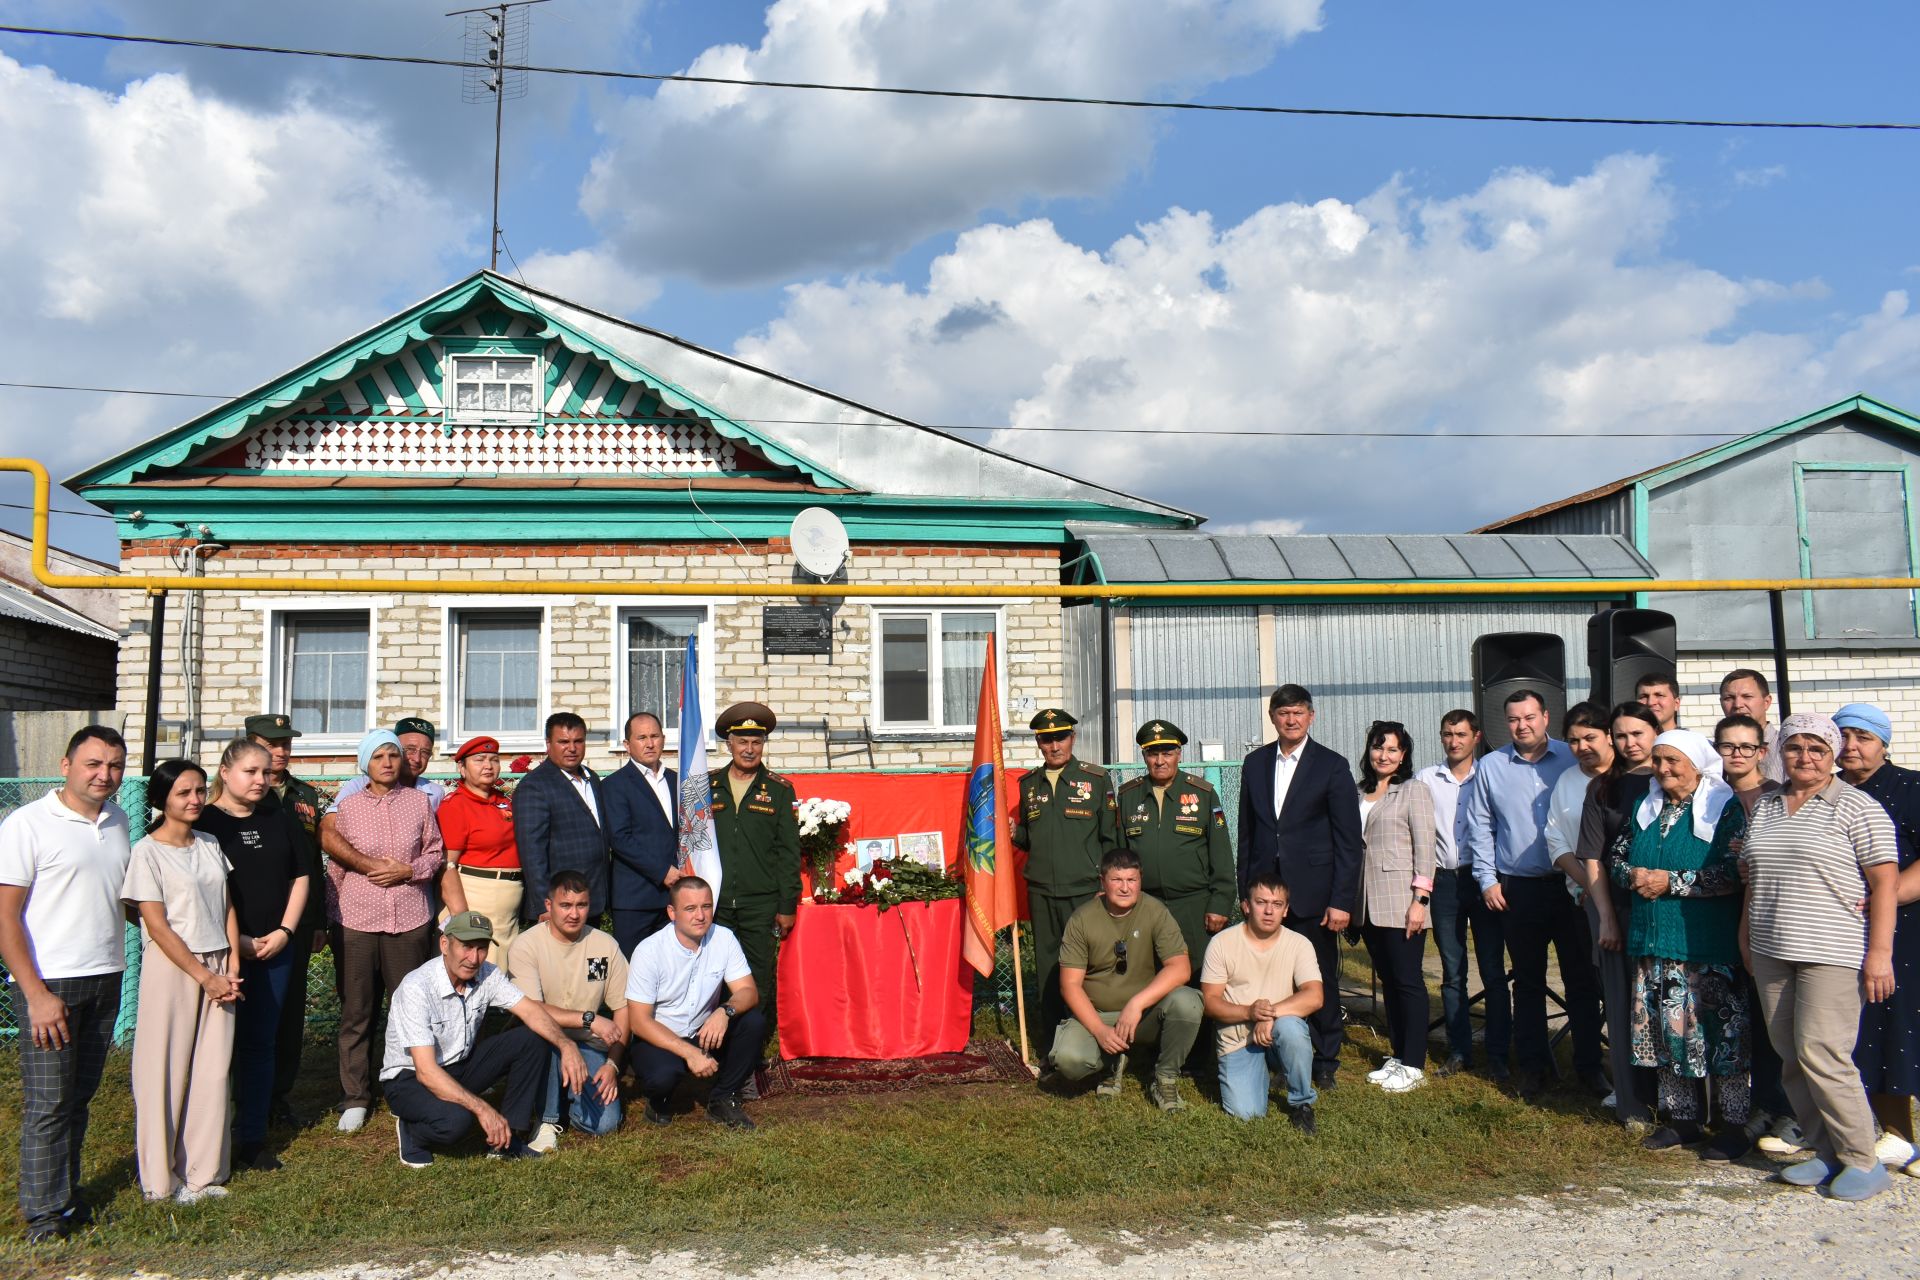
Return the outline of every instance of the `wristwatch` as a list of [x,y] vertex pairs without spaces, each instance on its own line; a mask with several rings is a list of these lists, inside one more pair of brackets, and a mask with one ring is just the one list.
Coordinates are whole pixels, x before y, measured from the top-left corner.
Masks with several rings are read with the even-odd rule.
[[582,1029],[591,1033],[596,1017],[595,1012],[586,1010],[583,1014]]
[[731,1004],[725,1004],[720,1008],[724,1015],[730,1020],[736,1016],[736,1011]]
[[1424,906],[1430,904],[1430,895],[1425,893],[1416,893],[1413,900],[1420,905]]

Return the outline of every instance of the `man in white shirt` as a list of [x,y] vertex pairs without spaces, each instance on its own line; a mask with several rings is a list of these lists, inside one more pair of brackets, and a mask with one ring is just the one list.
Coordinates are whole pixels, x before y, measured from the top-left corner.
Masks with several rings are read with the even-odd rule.
[[60,763],[62,787],[16,810],[0,825],[0,959],[11,976],[22,1093],[19,1198],[29,1243],[61,1239],[92,1218],[79,1196],[81,1156],[91,1100],[99,1086],[117,1018],[125,963],[125,918],[120,896],[131,855],[128,818],[113,801],[124,779],[126,747],[118,731],[92,724],[74,734]]
[[1458,828],[1464,797],[1475,776],[1475,762],[1483,738],[1477,715],[1468,709],[1456,709],[1445,713],[1439,727],[1444,763],[1426,767],[1415,776],[1434,796],[1438,859],[1431,905],[1433,930],[1441,961],[1443,1017],[1449,1049],[1448,1057],[1432,1073],[1445,1076],[1470,1067],[1473,1056],[1467,961],[1468,932],[1471,928],[1476,963],[1484,995],[1485,1032],[1490,1071],[1496,1079],[1505,1079],[1511,1034],[1511,1003],[1505,975],[1504,937],[1499,914],[1486,907],[1473,876],[1470,854]]
[[710,1118],[731,1128],[750,1131],[756,1126],[741,1107],[739,1095],[758,1063],[768,1033],[749,964],[732,930],[713,924],[712,888],[703,878],[688,875],[675,880],[667,905],[671,926],[643,939],[631,958],[626,996],[634,1075],[645,1097],[644,1119],[657,1127],[670,1123],[669,1102],[676,1088],[689,1077],[713,1081],[706,1107]]
[[641,940],[665,927],[668,890],[682,872],[677,819],[679,774],[663,764],[665,731],[658,715],[643,710],[628,717],[625,741],[630,761],[601,781],[606,830],[611,852],[609,903],[612,918],[611,931],[623,954],[630,956]]

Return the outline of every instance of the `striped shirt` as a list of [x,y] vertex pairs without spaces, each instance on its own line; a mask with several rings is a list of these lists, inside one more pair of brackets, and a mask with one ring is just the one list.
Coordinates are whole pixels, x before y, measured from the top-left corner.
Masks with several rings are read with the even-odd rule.
[[1895,833],[1884,809],[1873,798],[1836,777],[1789,815],[1782,792],[1768,794],[1755,803],[1742,854],[1750,895],[1749,940],[1753,951],[1787,962],[1861,968],[1865,958],[1866,922],[1859,905],[1867,895],[1864,867],[1897,861]]
[[335,860],[327,862],[329,918],[358,933],[403,934],[431,921],[430,885],[444,862],[444,844],[427,795],[415,788],[393,788],[381,796],[364,789],[343,798],[335,814],[338,833],[360,854],[370,859],[395,859],[412,865],[410,880],[386,887],[377,886],[364,874],[348,870]]

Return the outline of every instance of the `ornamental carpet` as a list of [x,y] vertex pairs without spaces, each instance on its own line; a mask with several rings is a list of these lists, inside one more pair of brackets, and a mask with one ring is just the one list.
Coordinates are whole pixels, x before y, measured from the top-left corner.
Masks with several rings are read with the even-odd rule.
[[1001,1040],[973,1039],[964,1051],[916,1058],[877,1060],[837,1058],[807,1058],[774,1061],[759,1071],[755,1079],[761,1099],[786,1095],[819,1096],[902,1091],[939,1086],[1014,1081],[1031,1082],[1033,1078],[1014,1049]]

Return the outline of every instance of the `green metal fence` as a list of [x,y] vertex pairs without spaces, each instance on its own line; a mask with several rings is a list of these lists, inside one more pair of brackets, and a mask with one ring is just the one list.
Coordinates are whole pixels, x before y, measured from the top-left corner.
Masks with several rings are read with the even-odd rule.
[[[975,1008],[994,1011],[1009,1036],[1015,1035],[1016,994],[1011,942],[1003,937],[997,949],[995,974],[975,986]],[[331,958],[325,953],[314,956],[307,973],[307,1017],[309,1033],[330,1034],[338,1025],[338,1003]],[[129,925],[126,932],[127,969],[115,1041],[123,1043],[131,1036],[136,1012],[142,937],[138,927]],[[1208,778],[1228,808],[1230,839],[1237,839],[1235,816],[1239,787],[1239,763],[1188,763],[1188,770]],[[0,778],[0,820],[20,806],[34,801],[62,785],[60,777],[44,778]],[[126,778],[117,799],[131,823],[134,840],[146,831],[145,777]],[[1029,1003],[1037,997],[1030,939],[1023,926],[1021,954]],[[0,1000],[0,1038],[18,1035],[11,1000]],[[328,801],[347,778],[307,778]],[[1144,770],[1138,762],[1108,766],[1117,783]],[[435,777],[448,785],[457,785],[452,777]]]

